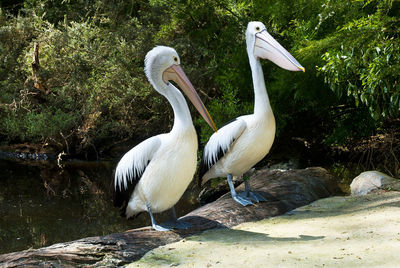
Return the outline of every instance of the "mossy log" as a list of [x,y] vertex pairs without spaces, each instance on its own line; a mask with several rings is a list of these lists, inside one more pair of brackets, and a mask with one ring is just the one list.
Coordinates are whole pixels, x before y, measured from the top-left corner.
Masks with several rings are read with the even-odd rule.
[[[150,227],[146,227],[103,236],[85,238],[74,241],[56,244],[51,246],[0,255],[0,267],[32,266],[51,267],[72,267],[83,266],[87,267],[124,265],[138,259],[150,250],[159,246],[174,242],[191,235],[215,228],[228,228],[244,222],[258,220],[282,214],[293,209],[307,204],[318,199],[334,195],[341,192],[333,178],[324,168],[315,167],[306,169],[285,171],[275,170],[262,170],[253,175],[251,179],[252,188],[262,194],[268,201],[245,207],[234,202],[228,193],[217,200],[201,207],[182,217],[186,221],[194,225],[192,229],[181,231],[157,232]],[[236,189],[243,190],[243,184]]]

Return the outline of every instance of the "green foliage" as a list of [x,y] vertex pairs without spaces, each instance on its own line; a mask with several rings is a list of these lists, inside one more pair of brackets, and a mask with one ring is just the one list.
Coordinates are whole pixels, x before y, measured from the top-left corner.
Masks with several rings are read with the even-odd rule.
[[[25,140],[38,141],[39,138],[50,137],[56,136],[60,132],[70,129],[76,119],[80,115],[76,114],[67,114],[61,110],[57,110],[54,114],[49,112],[37,113],[29,113],[23,116],[15,115],[12,111],[3,121],[3,125],[4,129],[8,134],[10,138],[15,139],[20,138],[21,140]],[[15,120],[15,118],[20,118],[20,120]]]
[[[12,17],[0,30],[0,37],[2,41],[2,58],[1,79],[2,88],[0,112],[2,116],[0,135],[8,142],[51,142],[54,146],[67,150],[71,153],[76,153],[94,145],[105,144],[104,148],[113,139],[123,139],[134,136],[133,128],[140,129],[141,135],[145,136],[156,131],[155,128],[166,128],[168,113],[162,113],[164,105],[144,78],[143,67],[144,54],[152,47],[145,34],[133,39],[133,34],[143,31],[141,24],[134,17],[113,32],[108,27],[99,27],[93,22],[60,22],[57,27],[43,20],[33,13],[24,16]],[[44,94],[33,87],[32,70],[33,42],[38,42],[40,49],[40,78],[49,90],[50,94]],[[147,128],[149,123],[154,125]]]
[[369,5],[375,5],[375,12],[367,16],[346,23],[338,29],[337,35],[342,41],[339,48],[332,48],[323,54],[324,65],[318,69],[324,76],[325,81],[329,84],[330,88],[340,97],[344,95],[354,98],[356,108],[361,105],[368,107],[371,115],[376,121],[388,117],[394,118],[400,116],[400,87],[398,83],[400,70],[400,48],[398,40],[399,33],[398,26],[400,19],[397,17],[388,16],[392,8],[392,1],[369,1]]
[[369,115],[368,110],[364,107],[356,108],[349,106],[342,105],[344,106],[338,106],[331,110],[330,114],[332,118],[332,132],[324,138],[324,143],[328,145],[342,145],[354,140],[358,140],[373,132],[376,128],[376,123]]
[[[251,113],[253,108],[247,102],[243,103],[240,103],[237,98],[237,89],[233,89],[232,87],[227,87],[223,89],[223,96],[219,99],[215,99],[211,100],[208,104],[209,109],[209,113],[212,114],[214,120],[217,128],[221,127],[232,120],[241,115]],[[212,135],[213,131],[202,119],[203,118],[198,118],[195,123],[202,126],[200,134],[200,142],[205,145],[208,140],[208,138]]]
[[[245,45],[244,32],[249,20],[263,21],[272,35],[306,67],[306,73],[294,73],[283,70],[269,62],[262,61],[267,88],[276,118],[278,138],[285,136],[300,136],[317,143],[340,144],[371,134],[386,119],[400,116],[399,64],[400,54],[398,41],[399,1],[279,0],[234,1],[194,0],[105,1],[97,0],[21,0],[12,5],[8,2],[0,3],[0,138],[5,142],[29,142],[50,143],[59,149],[75,153],[95,148],[99,153],[121,140],[138,139],[168,130],[172,123],[172,114],[164,99],[154,92],[143,74],[143,60],[147,51],[156,45],[173,46],[180,54],[183,68],[206,104],[218,127],[240,115],[252,112],[254,99],[251,76]],[[32,64],[34,42],[39,44],[40,69],[39,77],[49,92],[45,94],[34,87]],[[202,143],[206,142],[212,130],[193,112]]]

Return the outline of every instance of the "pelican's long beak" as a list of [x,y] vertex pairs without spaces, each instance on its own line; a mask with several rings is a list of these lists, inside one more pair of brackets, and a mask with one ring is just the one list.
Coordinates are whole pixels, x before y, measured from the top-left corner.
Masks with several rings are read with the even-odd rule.
[[305,72],[305,68],[284,48],[264,29],[264,30],[256,34],[255,46],[254,51],[254,55],[257,57],[270,60],[282,68],[292,71],[301,71]]
[[179,87],[183,90],[200,114],[213,130],[217,133],[217,129],[212,119],[205,106],[201,100],[193,86],[180,66],[174,64],[163,72],[163,79],[167,84],[169,80],[176,82]]

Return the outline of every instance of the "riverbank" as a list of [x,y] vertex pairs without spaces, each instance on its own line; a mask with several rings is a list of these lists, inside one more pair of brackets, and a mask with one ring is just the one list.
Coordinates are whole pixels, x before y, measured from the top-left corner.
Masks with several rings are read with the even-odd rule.
[[[14,252],[0,255],[0,267],[41,266],[54,266],[77,267],[83,264],[93,267],[116,266],[126,265],[138,260],[149,251],[162,245],[178,241],[183,238],[198,235],[207,230],[219,228],[230,228],[246,222],[259,220],[281,215],[298,207],[303,206],[319,199],[338,194],[340,191],[333,176],[323,168],[313,167],[307,169],[291,170],[259,170],[251,178],[252,188],[264,196],[268,201],[245,207],[237,204],[228,193],[217,200],[192,211],[182,218],[194,226],[187,230],[178,230],[166,232],[158,232],[149,227],[128,230],[101,236],[87,237],[73,241],[60,243],[45,247]],[[106,222],[115,218],[113,215],[103,215],[101,219],[95,221],[103,227],[109,227],[114,225]],[[108,198],[93,196],[93,200],[86,203],[101,202]],[[68,224],[73,229],[82,229],[86,224],[82,223],[74,228]],[[243,184],[236,189],[242,191],[244,187]],[[148,214],[142,214],[149,221]],[[178,212],[183,212],[180,207]],[[106,212],[111,213],[112,209]]]
[[264,267],[268,266],[297,267],[397,267],[400,262],[400,257],[398,253],[400,249],[400,192],[387,192],[379,192],[357,197],[349,196],[339,196],[322,199],[294,210],[284,215],[259,221],[244,223],[230,229],[224,229],[208,231],[202,234],[186,238],[176,243],[169,244],[150,251],[138,262],[133,263],[128,267],[167,267],[171,266],[184,267]]

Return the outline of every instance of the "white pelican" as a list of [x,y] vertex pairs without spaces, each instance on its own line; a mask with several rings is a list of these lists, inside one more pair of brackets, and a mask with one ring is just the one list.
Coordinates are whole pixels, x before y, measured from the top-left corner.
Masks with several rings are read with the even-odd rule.
[[275,134],[275,121],[266,90],[260,58],[270,60],[282,68],[293,71],[306,71],[290,53],[285,50],[267,31],[263,23],[259,22],[249,22],[246,32],[246,37],[247,51],[252,74],[253,84],[255,97],[254,112],[253,114],[241,116],[237,118],[232,122],[224,126],[211,136],[204,149],[199,174],[199,184],[202,185],[209,180],[213,178],[226,176],[230,189],[232,197],[235,201],[245,206],[252,204],[252,200],[256,202],[265,201],[263,197],[255,192],[251,192],[249,180],[245,180],[245,191],[241,193],[237,194],[232,183],[232,178],[243,174],[248,171],[268,153],[273,143]]
[[[126,153],[118,163],[113,181],[114,195],[114,205],[121,208],[122,214],[129,218],[143,211],[147,211],[150,216],[153,228],[159,231],[164,231],[172,229],[184,229],[189,228],[190,224],[177,220],[173,206],[177,203],[191,181],[196,170],[198,142],[197,137],[188,106],[183,95],[169,80],[174,81],[185,93],[208,124],[217,131],[212,119],[201,100],[180,66],[180,60],[178,54],[173,48],[158,46],[147,53],[145,60],[145,73],[152,86],[169,101],[173,109],[175,119],[173,127],[169,133],[157,135],[147,139]],[[163,224],[157,224],[152,214],[171,209],[172,220]]]

